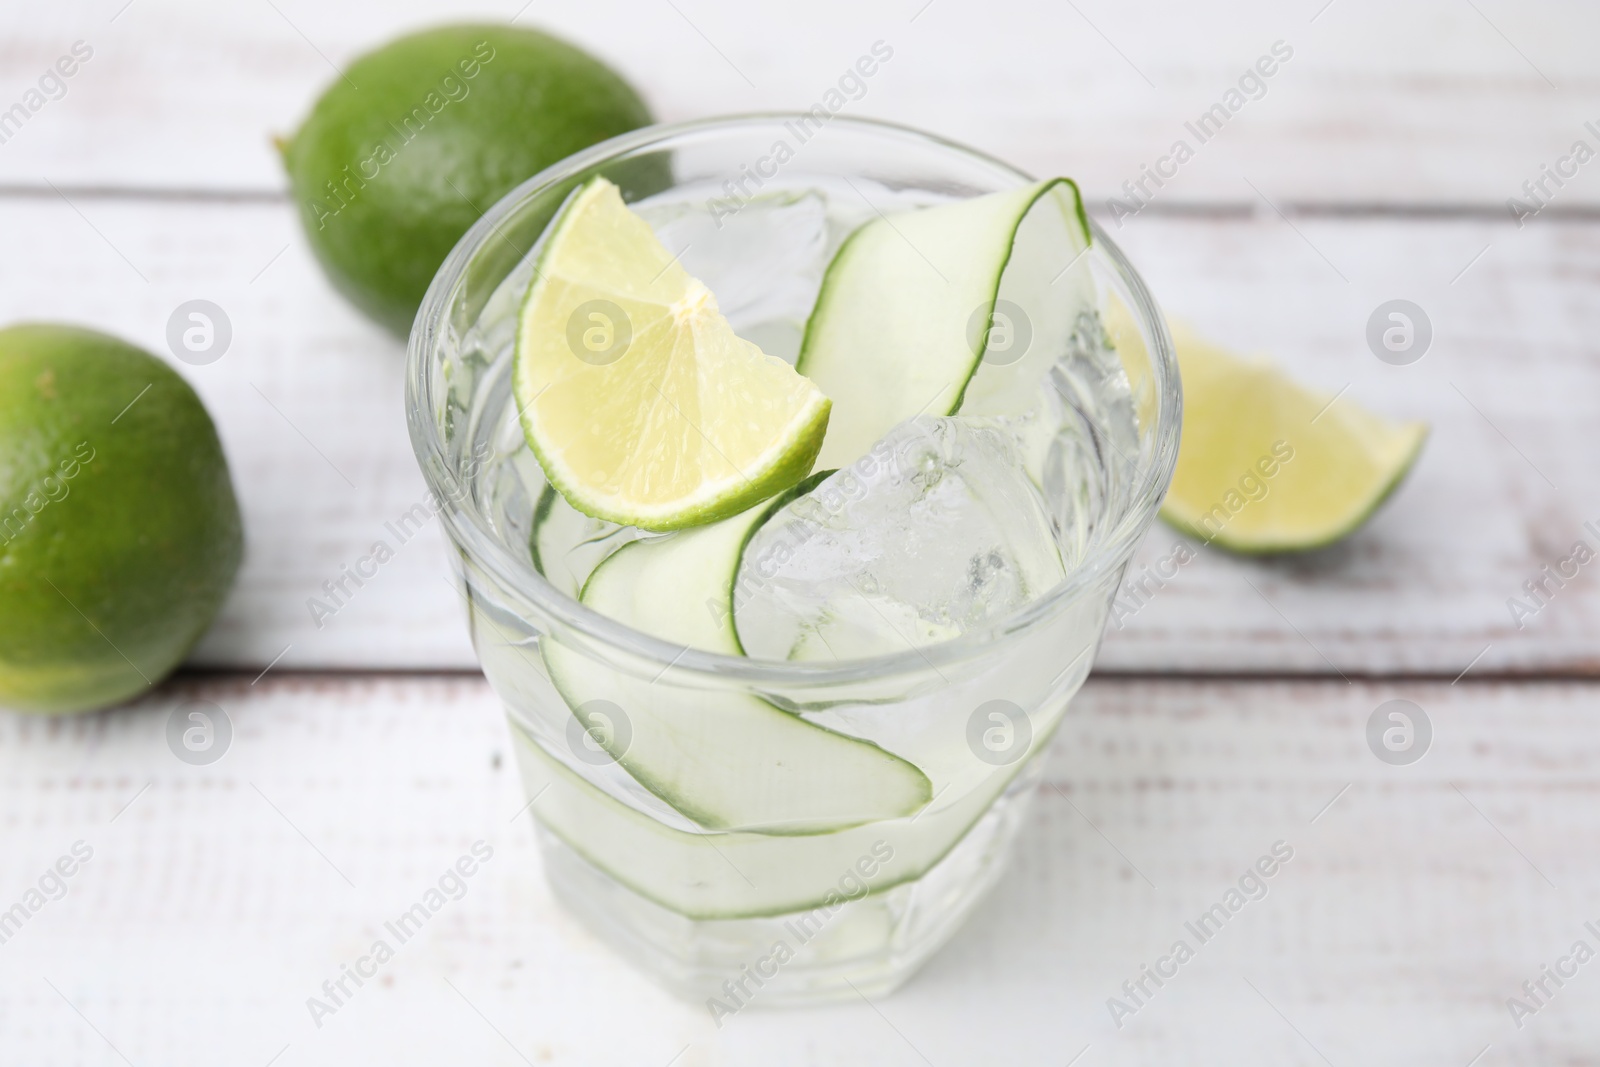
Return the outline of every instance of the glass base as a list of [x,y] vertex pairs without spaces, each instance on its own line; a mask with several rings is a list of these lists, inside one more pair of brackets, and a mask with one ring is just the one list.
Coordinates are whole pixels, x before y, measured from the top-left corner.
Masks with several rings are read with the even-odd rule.
[[918,879],[837,906],[768,917],[721,920],[691,920],[637,894],[584,859],[551,831],[537,827],[546,876],[556,897],[596,935],[675,994],[704,1005],[718,1024],[747,1006],[798,1005],[885,995],[900,986],[955,933],[999,879],[1041,776],[1041,752],[1016,776],[1002,795],[946,856]]

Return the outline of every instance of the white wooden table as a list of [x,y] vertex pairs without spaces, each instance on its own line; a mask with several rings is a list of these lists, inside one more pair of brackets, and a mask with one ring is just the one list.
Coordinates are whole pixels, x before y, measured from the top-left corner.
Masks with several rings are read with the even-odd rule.
[[[464,15],[445,3],[312,3],[307,0],[59,0],[10,6],[0,18],[0,111],[81,40],[93,57],[0,148],[0,321],[64,318],[111,330],[164,355],[166,319],[183,300],[211,299],[228,313],[235,340],[218,363],[182,368],[217,418],[245,512],[249,554],[232,599],[186,672],[130,708],[63,722],[0,715],[0,910],[82,842],[67,888],[0,946],[0,1062],[17,1065],[458,1063],[613,1064],[1600,1064],[1600,963],[1590,962],[1517,1021],[1506,1003],[1600,927],[1600,598],[1587,568],[1519,630],[1505,604],[1600,519],[1600,162],[1590,162],[1519,229],[1504,203],[1582,139],[1600,149],[1600,9],[1589,3],[1453,0],[1117,5],[1105,0],[820,0],[775,14],[715,0],[487,4],[472,14],[560,31],[627,71],[663,120],[810,104],[877,39],[895,53],[851,111],[931,128],[1042,172],[1077,175],[1108,226],[1107,204],[1279,40],[1294,54],[1138,215],[1113,229],[1166,307],[1224,343],[1271,352],[1303,378],[1434,430],[1419,466],[1374,522],[1342,546],[1304,558],[1249,562],[1207,551],[1106,641],[1097,670],[1062,730],[1017,864],[981,914],[904,990],[878,1004],[742,1013],[719,1032],[703,1009],[664,996],[563,916],[545,889],[497,704],[476,670],[434,527],[415,540],[320,631],[304,601],[425,493],[403,429],[401,345],[355,315],[322,280],[301,237],[268,136],[291,130],[338,65],[397,31]],[[495,852],[457,901],[345,1008],[316,1028],[304,1001],[478,840]],[[1295,856],[1256,901],[1117,1028],[1106,1007],[1277,840]],[[198,768],[174,760],[163,738],[169,711],[190,698],[224,706],[236,733],[223,761]],[[1379,363],[1363,341],[1368,315],[1392,297],[1417,301],[1435,328],[1428,356],[1405,368]],[[1367,750],[1367,716],[1394,697],[1426,708],[1435,738],[1421,763],[1390,767]],[[1158,525],[1143,558],[1165,556],[1178,536]]]

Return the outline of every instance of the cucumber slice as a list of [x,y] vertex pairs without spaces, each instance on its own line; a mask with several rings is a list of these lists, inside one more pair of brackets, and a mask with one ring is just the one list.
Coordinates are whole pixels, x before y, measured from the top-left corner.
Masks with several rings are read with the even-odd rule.
[[583,584],[598,565],[621,545],[638,536],[633,529],[588,516],[572,507],[553,486],[546,484],[531,516],[530,554],[534,568],[562,592],[575,599],[579,597]]
[[[876,745],[821,727],[748,694],[727,689],[692,691],[638,677],[553,640],[541,642],[553,682],[585,729],[645,788],[705,828],[791,835],[824,833],[872,821],[912,815],[928,803],[932,787],[920,769]],[[670,537],[629,543],[604,561],[585,584],[580,601],[611,619],[668,641],[703,650],[742,655],[732,625],[732,594],[737,565],[749,534],[773,510],[816,482],[811,478],[774,501],[718,523],[679,532]],[[594,700],[621,708],[628,729],[607,721],[590,722]]]
[[759,833],[696,833],[672,828],[604,793],[550,755],[513,723],[514,746],[528,795],[537,798],[532,811],[539,822],[584,858],[639,895],[693,920],[716,920],[774,916],[833,905],[847,896],[838,883],[867,855],[879,861],[868,885],[873,894],[922,876],[962,840],[1027,761],[989,777],[953,802],[917,815],[810,836],[775,836]]
[[872,220],[850,236],[831,262],[809,321],[796,367],[835,402],[817,466],[845,467],[859,458],[894,425],[919,414],[1020,414],[1029,408],[1081,310],[1089,307],[1093,289],[1084,253],[1092,239],[1076,184],[1060,177],[1014,190]]

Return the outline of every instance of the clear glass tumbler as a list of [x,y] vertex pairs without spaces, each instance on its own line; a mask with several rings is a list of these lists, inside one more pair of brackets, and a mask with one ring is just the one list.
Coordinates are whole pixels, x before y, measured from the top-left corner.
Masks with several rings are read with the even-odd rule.
[[[729,118],[645,129],[606,142],[536,175],[491,208],[454,249],[429,289],[410,338],[406,409],[415,452],[439,506],[484,673],[505,704],[549,882],[565,905],[626,957],[721,1018],[751,1003],[782,1004],[886,992],[901,983],[954,932],[998,878],[1041,774],[1044,750],[1090,668],[1116,587],[1166,492],[1177,452],[1181,402],[1174,352],[1157,307],[1127,260],[1097,226],[1086,259],[1094,307],[1058,366],[1056,387],[1081,471],[1079,543],[1065,580],[1000,621],[930,645],[870,658],[801,663],[736,657],[671,644],[599,615],[578,602],[575,583],[546,579],[531,543],[543,499],[542,473],[524,444],[510,390],[513,327],[541,234],[567,194],[590,175],[607,175],[641,206],[666,203],[665,218],[703,213],[697,233],[702,261],[724,234],[720,218],[759,200],[806,196],[828,206],[821,240],[831,248],[865,218],[1016,188],[1033,180],[1017,169],[964,147],[902,127],[845,118],[779,114]],[[599,744],[593,730],[628,731],[626,706],[578,718],[553,681],[545,657],[553,642],[659,715],[703,701],[754,700],[837,733],[871,742],[915,765],[927,778],[929,800],[914,813],[813,833],[703,826],[640,783]],[[736,329],[749,325],[767,351],[794,349],[818,272],[787,272],[777,245],[721,250],[761,309],[766,288],[790,292],[788,308],[728,312]]]

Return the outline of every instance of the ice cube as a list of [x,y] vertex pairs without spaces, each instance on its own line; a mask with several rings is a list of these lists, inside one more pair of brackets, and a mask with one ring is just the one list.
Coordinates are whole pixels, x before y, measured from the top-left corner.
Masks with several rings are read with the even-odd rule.
[[786,506],[759,529],[746,550],[735,587],[735,617],[739,636],[749,656],[779,659],[848,659],[894,652],[935,642],[999,620],[1058,583],[1066,573],[1043,501],[1023,466],[1013,434],[984,420],[921,415],[896,427],[857,463],[830,476],[809,493]]
[[736,331],[766,352],[792,362],[797,357],[804,327],[831,256],[827,201],[817,192],[781,191],[756,196],[743,202],[716,197],[701,201],[642,202],[633,206],[689,274],[703,282],[716,297],[718,307]]
[[1032,408],[1021,416],[997,416],[992,422],[1013,434],[1027,472],[1042,494],[1067,568],[1075,566],[1102,531],[1105,521],[1125,512],[1126,497],[1140,470],[1141,447],[1131,388],[1117,352],[1110,344],[1098,313],[1088,310],[1079,314],[1059,356],[1051,365]]

